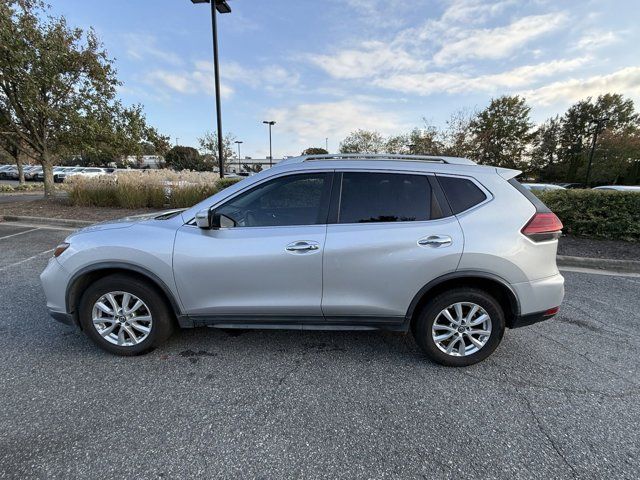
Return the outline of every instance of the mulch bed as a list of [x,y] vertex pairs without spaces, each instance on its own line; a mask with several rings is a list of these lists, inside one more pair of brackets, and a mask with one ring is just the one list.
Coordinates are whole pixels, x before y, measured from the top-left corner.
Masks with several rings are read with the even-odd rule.
[[624,260],[640,260],[640,243],[628,242],[616,240],[601,240],[565,235],[559,240],[558,253],[560,255],[583,257],[600,258]]
[[134,215],[149,213],[155,211],[151,209],[133,209],[90,207],[81,207],[69,205],[66,199],[54,199],[50,200],[38,199],[40,200],[18,201],[7,203],[0,203],[0,217],[4,215],[29,216],[62,219],[67,219],[99,222]]

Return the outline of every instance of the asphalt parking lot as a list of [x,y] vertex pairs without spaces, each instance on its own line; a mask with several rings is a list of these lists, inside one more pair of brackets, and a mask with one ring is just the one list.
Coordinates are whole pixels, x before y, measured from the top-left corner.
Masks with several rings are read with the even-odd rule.
[[48,318],[38,276],[55,246],[69,231],[0,224],[0,478],[321,478],[638,478],[640,474],[640,278],[566,272],[567,296],[560,316],[545,323],[507,332],[500,348],[486,362],[464,369],[443,368],[425,360],[410,336],[388,333],[252,331],[230,334],[222,330],[202,329],[179,332],[166,345],[143,357],[119,358],[100,351],[79,332]]

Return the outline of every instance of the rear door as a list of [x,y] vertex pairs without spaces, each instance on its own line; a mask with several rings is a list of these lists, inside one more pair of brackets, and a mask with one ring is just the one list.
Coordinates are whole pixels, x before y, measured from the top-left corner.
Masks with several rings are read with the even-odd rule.
[[458,221],[451,213],[433,176],[425,173],[411,173],[348,171],[336,173],[332,202],[323,262],[323,287],[322,310],[327,320],[351,322],[356,318],[364,322],[402,322],[413,298],[424,285],[442,275],[456,270],[463,250],[463,235]]

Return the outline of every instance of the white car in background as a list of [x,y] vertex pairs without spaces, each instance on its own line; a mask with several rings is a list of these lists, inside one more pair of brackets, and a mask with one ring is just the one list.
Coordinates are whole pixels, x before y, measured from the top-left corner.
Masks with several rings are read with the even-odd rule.
[[640,186],[631,186],[613,185],[610,185],[606,186],[601,186],[595,187],[592,189],[597,190],[610,190],[615,191],[636,192],[640,192]]
[[567,189],[563,187],[558,185],[553,184],[541,183],[522,183],[522,186],[528,189],[528,190],[537,191],[563,190]]

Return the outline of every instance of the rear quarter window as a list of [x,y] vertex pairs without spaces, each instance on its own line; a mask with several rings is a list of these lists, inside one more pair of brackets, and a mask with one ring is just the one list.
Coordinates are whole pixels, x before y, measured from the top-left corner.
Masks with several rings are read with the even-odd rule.
[[442,176],[438,175],[437,178],[442,188],[454,214],[463,212],[481,203],[488,198],[485,194],[475,183],[470,180],[465,178]]

